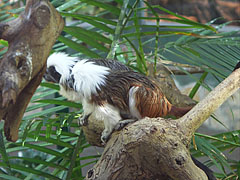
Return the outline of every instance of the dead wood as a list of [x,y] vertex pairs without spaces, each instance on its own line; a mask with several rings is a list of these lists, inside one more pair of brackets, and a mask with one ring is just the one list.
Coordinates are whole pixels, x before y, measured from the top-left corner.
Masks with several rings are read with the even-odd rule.
[[0,38],[8,41],[9,45],[7,52],[1,60],[0,65],[0,118],[5,120],[5,127],[4,127],[6,138],[11,141],[16,141],[18,137],[18,130],[23,114],[27,105],[30,100],[32,95],[39,84],[40,84],[45,64],[52,47],[62,30],[64,25],[64,21],[54,7],[50,4],[48,0],[28,0],[26,6],[25,11],[17,18],[9,22],[0,24]]

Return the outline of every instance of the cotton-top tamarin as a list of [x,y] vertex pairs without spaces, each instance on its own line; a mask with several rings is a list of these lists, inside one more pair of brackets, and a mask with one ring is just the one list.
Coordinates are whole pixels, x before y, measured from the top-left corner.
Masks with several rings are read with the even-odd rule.
[[[71,57],[64,53],[54,53],[47,59],[47,69],[44,76],[45,80],[52,82],[59,83],[60,87],[60,94],[64,96],[69,100],[82,103],[84,112],[81,124],[85,124],[88,117],[91,115],[95,116],[95,119],[103,120],[105,128],[100,139],[105,143],[114,129],[121,127],[125,124],[146,117],[163,117],[167,115],[172,115],[176,117],[182,116],[189,111],[192,107],[179,108],[171,104],[164,95],[159,87],[149,78],[139,73],[133,71],[125,65],[115,60],[95,59],[80,59],[77,57]],[[207,174],[209,180],[216,180],[211,170],[207,167],[192,157],[195,164]]]
[[191,109],[191,107],[179,108],[171,104],[164,95],[159,87],[154,82],[144,75],[133,71],[123,64],[117,61],[112,60],[94,59],[84,59],[80,60],[76,57],[71,57],[63,53],[54,53],[47,59],[47,69],[44,78],[48,81],[59,83],[60,87],[60,94],[70,100],[82,103],[85,117],[92,115],[97,119],[103,120],[105,128],[100,139],[105,142],[116,127],[120,127],[124,124],[139,119],[146,117],[163,117],[167,115],[172,115],[178,117],[182,116]]

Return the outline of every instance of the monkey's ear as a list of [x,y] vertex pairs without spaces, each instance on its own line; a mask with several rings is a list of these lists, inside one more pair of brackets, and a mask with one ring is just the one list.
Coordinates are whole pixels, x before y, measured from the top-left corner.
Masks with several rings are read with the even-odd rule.
[[240,68],[240,60],[235,67],[233,71],[234,71],[239,68]]

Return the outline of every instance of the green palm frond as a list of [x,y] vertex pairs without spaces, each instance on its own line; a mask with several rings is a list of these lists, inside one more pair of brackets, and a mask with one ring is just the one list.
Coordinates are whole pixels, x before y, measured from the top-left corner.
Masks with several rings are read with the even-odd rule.
[[[215,39],[188,37],[187,36],[178,38],[175,42],[168,42],[160,51],[161,55],[162,53],[164,58],[165,57],[172,55],[172,59],[177,59],[180,61],[202,67],[204,70],[218,77],[222,78],[226,78],[232,71],[235,66],[239,60],[239,56],[240,51],[238,50],[240,46],[240,40],[237,36],[238,32],[232,32],[231,34],[227,33],[219,33],[218,36],[222,36]],[[205,34],[210,32],[205,30],[199,34]]]

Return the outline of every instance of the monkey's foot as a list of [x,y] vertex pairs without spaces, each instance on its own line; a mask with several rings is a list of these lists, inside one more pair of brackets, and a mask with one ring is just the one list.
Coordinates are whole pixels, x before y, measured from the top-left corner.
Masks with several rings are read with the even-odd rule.
[[105,146],[106,143],[109,139],[112,132],[109,131],[105,129],[104,130],[102,133],[101,140]]
[[81,126],[87,126],[88,124],[88,119],[91,114],[91,113],[87,115],[82,114],[81,118],[80,116],[78,120],[78,125]]
[[127,124],[132,123],[138,120],[136,119],[123,119],[125,120],[120,120],[116,125],[114,129],[116,130],[120,130],[127,125]]

